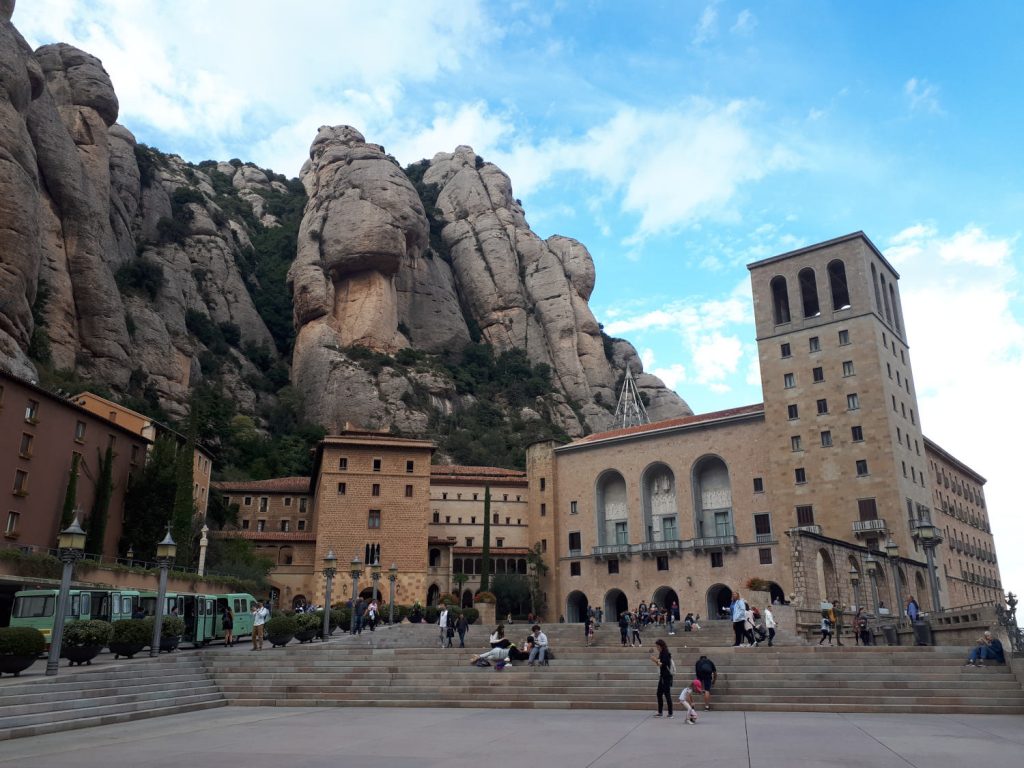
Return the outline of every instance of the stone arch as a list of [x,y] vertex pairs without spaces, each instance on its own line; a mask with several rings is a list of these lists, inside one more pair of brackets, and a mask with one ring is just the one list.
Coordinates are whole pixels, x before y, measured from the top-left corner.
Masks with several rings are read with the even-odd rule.
[[452,565],[452,572],[457,574],[462,572],[463,574],[464,562],[462,558],[453,558]]
[[438,605],[440,593],[440,587],[436,584],[431,584],[427,591],[427,606],[434,606]]
[[439,567],[441,563],[441,550],[438,548],[431,548],[429,551],[429,567]]
[[800,289],[803,317],[808,318],[816,317],[820,315],[820,307],[816,282],[816,276],[814,270],[807,266],[798,273],[798,280]]
[[897,298],[893,282],[890,281],[889,286],[889,295],[892,307],[895,327],[898,333],[902,333],[902,329]]
[[721,457],[711,454],[696,460],[692,470],[692,480],[694,511],[694,537],[699,538],[734,535],[732,496],[728,467]]
[[651,603],[655,604],[661,609],[670,609],[674,601],[678,606],[679,600],[678,595],[674,589],[668,586],[661,586],[654,591],[651,599]]
[[603,545],[629,542],[628,523],[628,499],[625,479],[619,471],[608,469],[599,475],[596,485],[596,509],[599,544]]
[[604,613],[605,621],[612,623],[616,622],[620,614],[628,610],[628,599],[624,592],[616,587],[607,592],[604,598]]
[[292,565],[294,558],[294,549],[290,546],[281,546],[278,552],[278,565]]
[[775,325],[782,325],[790,322],[791,318],[787,282],[785,277],[781,276],[776,276],[770,282],[770,288],[772,297],[773,315]]
[[787,603],[784,591],[780,585],[774,582],[769,582],[769,595],[771,604],[776,605],[783,605]]
[[566,599],[566,607],[565,618],[567,623],[577,623],[581,622],[586,618],[589,605],[586,595],[578,590],[569,593]]
[[516,573],[519,575],[527,575],[527,561],[525,558],[521,558],[516,561],[517,565]]
[[876,310],[880,317],[881,317],[883,313],[880,288],[879,285],[877,269],[872,262],[871,267],[872,285],[873,283]]
[[819,593],[819,600],[822,601],[830,600],[833,596],[837,594],[838,586],[833,560],[829,552],[823,548],[818,548],[815,561],[818,579]]
[[892,599],[890,593],[890,584],[884,569],[880,565],[875,571],[875,581],[878,597],[879,608],[884,610],[889,614],[893,613]]
[[[733,590],[730,586],[719,583],[713,585],[707,590],[706,597],[706,601],[707,619],[711,620],[723,618],[729,618],[728,613],[729,606],[731,605],[731,598]],[[723,608],[727,610],[724,613]]]
[[671,541],[679,538],[679,523],[676,492],[676,484],[674,474],[670,467],[662,462],[654,462],[646,468],[641,477],[641,499],[644,521],[645,540],[649,542],[658,541]]
[[833,311],[849,309],[851,305],[844,261],[836,259],[827,264],[827,272],[831,294]]
[[301,606],[307,605],[307,600],[305,596],[301,594],[296,594],[292,599],[292,609],[297,610]]
[[470,608],[473,606],[474,596],[472,590],[467,589],[462,593],[461,602],[461,608]]
[[495,574],[500,575],[506,575],[506,562],[504,558],[498,558],[493,561],[494,566]]
[[885,315],[888,322],[891,325],[893,321],[889,300],[889,295],[887,286],[884,275],[880,275],[880,280],[882,299],[882,303],[884,307]]
[[383,598],[379,589],[372,586],[360,590],[359,597],[365,600],[375,599],[379,601]]
[[[846,577],[850,586],[850,593],[852,597],[849,601],[853,609],[866,606],[870,601],[870,599],[864,599],[865,592],[862,590],[870,590],[870,585],[866,583],[864,574],[860,564],[854,556],[850,555],[847,559],[847,572]],[[852,583],[855,577],[857,581],[856,586]],[[856,575],[850,573],[851,569]]]
[[921,572],[917,571],[914,577],[917,600],[918,598],[919,605],[933,605],[932,601],[925,603],[925,596],[928,592],[926,585],[926,581]]

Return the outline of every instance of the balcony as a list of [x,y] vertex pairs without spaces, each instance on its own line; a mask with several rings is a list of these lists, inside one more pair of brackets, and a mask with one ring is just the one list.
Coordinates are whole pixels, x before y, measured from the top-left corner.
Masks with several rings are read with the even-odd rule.
[[664,540],[658,539],[654,541],[633,545],[632,550],[643,557],[648,558],[666,553],[672,555],[678,554],[693,547],[691,540],[667,539]]
[[581,549],[569,549],[569,557],[581,557],[583,553]]
[[768,534],[756,534],[755,538],[756,544],[773,544],[778,543],[774,535],[770,533]]
[[888,530],[887,522],[880,518],[871,520],[860,520],[852,522],[852,528],[854,535],[858,537],[865,536],[877,536],[880,534],[885,534]]
[[698,538],[693,539],[692,545],[695,552],[700,551],[736,549],[738,542],[737,536],[733,534],[729,535]]
[[598,560],[610,557],[629,558],[631,554],[632,548],[630,544],[615,544],[601,545],[593,547],[592,552],[593,557]]
[[790,530],[803,531],[818,535],[822,535],[822,529],[820,525],[814,524],[807,525],[799,525]]

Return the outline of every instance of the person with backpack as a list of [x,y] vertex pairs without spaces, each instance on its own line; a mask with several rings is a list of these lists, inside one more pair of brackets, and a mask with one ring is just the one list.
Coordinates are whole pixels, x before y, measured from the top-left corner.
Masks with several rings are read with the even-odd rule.
[[626,647],[628,643],[629,627],[629,615],[627,611],[623,611],[619,616],[618,623],[620,631],[621,643],[622,647]]
[[832,644],[832,624],[827,615],[822,617],[821,622],[821,638],[819,641],[819,646],[823,644],[826,639],[828,640],[830,647]]
[[710,712],[710,708],[711,693],[713,686],[717,681],[717,670],[715,664],[705,655],[701,655],[695,665],[695,675],[700,684],[700,691],[703,695],[704,703],[704,709]]
[[655,647],[650,660],[659,667],[659,680],[657,690],[658,711],[654,716],[663,717],[663,697],[667,704],[669,718],[673,718],[673,704],[670,690],[675,666],[665,641],[659,638],[655,643]]

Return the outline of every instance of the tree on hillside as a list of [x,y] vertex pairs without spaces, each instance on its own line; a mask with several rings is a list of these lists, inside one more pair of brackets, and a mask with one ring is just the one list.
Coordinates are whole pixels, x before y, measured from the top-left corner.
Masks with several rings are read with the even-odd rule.
[[112,445],[108,445],[105,453],[99,457],[100,464],[99,473],[94,501],[88,521],[85,551],[91,553],[102,554],[113,485],[112,480],[112,469],[114,457]]
[[177,464],[176,460],[177,448],[176,441],[167,435],[157,439],[147,457],[143,469],[133,477],[125,496],[125,522],[119,550],[123,555],[131,546],[137,559],[151,561],[155,559],[157,544],[164,536],[171,517],[173,502],[175,496]]
[[186,442],[177,446],[175,482],[175,491],[171,518],[172,536],[177,546],[176,563],[186,567],[191,566],[195,520],[194,483],[194,462],[196,431],[196,418],[191,414],[188,424],[188,438]]
[[77,486],[79,471],[80,454],[76,452],[72,452],[72,463],[66,488],[65,497],[62,510],[60,530],[63,530],[69,526],[73,520],[75,508],[77,504]]

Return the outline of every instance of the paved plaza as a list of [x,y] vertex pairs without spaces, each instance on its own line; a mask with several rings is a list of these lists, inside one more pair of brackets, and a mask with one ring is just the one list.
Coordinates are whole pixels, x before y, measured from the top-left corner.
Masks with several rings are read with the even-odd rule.
[[24,762],[43,768],[72,765],[76,768],[179,768],[183,765],[244,766],[248,768],[312,768],[416,766],[516,768],[610,768],[631,765],[705,767],[816,766],[951,768],[974,765],[984,768],[1020,768],[1024,759],[1024,718],[1017,716],[912,716],[705,712],[696,726],[686,726],[680,717],[661,720],[639,712],[446,709],[329,708],[227,708],[21,739],[0,743],[0,767]]

